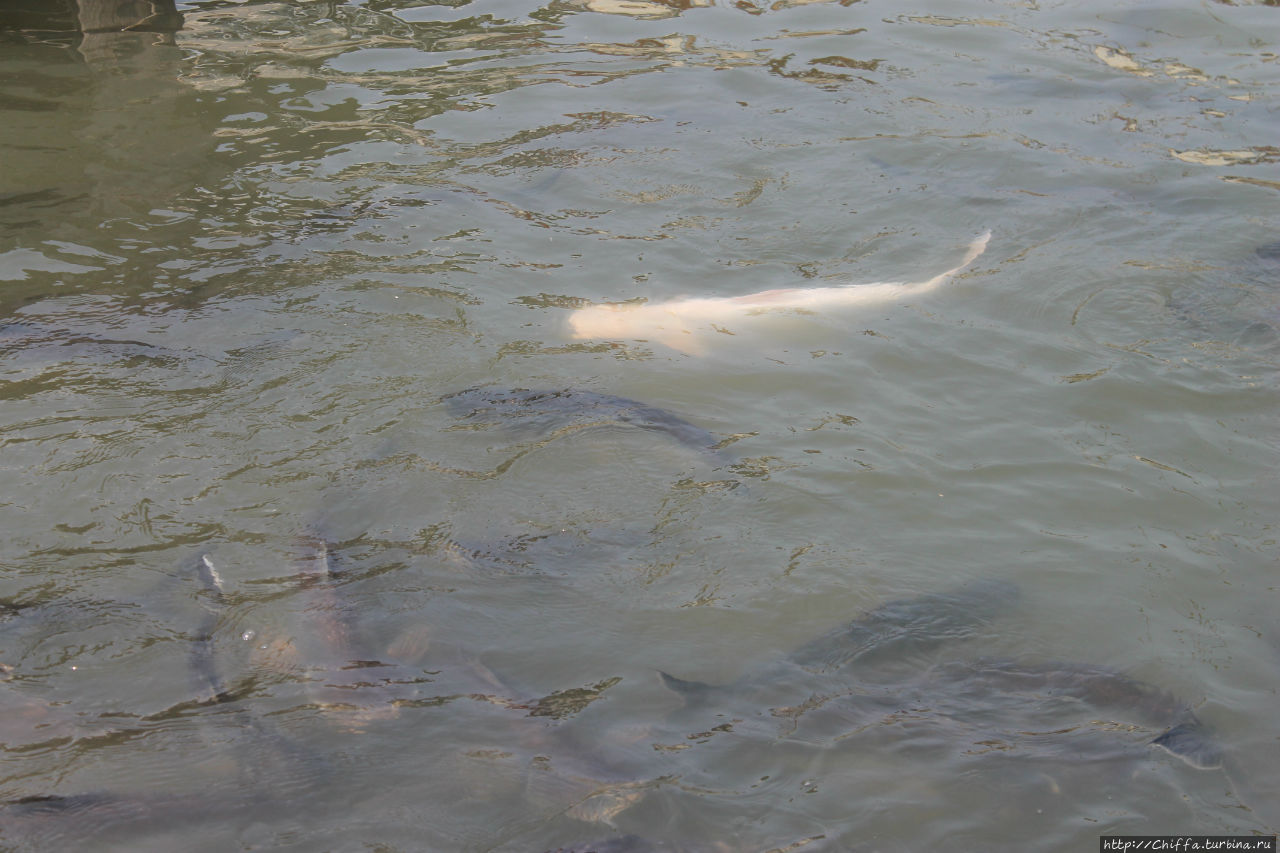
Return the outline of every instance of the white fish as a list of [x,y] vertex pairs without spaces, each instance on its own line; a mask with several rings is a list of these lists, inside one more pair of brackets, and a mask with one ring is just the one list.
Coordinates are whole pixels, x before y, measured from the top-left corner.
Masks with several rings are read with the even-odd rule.
[[723,324],[767,313],[794,311],[816,311],[851,307],[884,305],[931,292],[977,259],[986,249],[991,233],[987,231],[972,242],[961,262],[953,268],[922,282],[883,282],[822,287],[775,289],[734,297],[682,298],[654,304],[599,304],[576,310],[568,317],[570,336],[575,339],[631,339],[656,340],[675,350],[688,354],[701,353],[705,346],[699,336],[712,331],[723,331]]

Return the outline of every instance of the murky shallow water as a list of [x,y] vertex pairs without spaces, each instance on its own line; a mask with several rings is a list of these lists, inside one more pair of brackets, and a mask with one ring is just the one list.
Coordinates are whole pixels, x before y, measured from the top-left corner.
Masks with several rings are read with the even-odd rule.
[[[120,849],[551,850],[635,835],[619,849],[750,850],[1091,849],[1099,833],[1271,833],[1280,821],[1274,707],[1280,652],[1274,597],[1280,277],[1276,261],[1277,9],[1213,3],[983,4],[476,2],[185,4],[178,33],[12,33],[0,47],[0,273],[1,661],[6,664],[0,781],[3,844],[44,850],[87,842]],[[970,270],[933,295],[867,309],[779,315],[709,336],[702,354],[683,355],[654,340],[570,340],[565,320],[583,304],[930,277],[987,227],[992,245]],[[981,577],[1017,584],[1018,605],[965,633],[898,655],[877,715],[815,697],[867,688],[864,671],[789,686],[776,663],[811,639],[886,601],[917,598]],[[1226,753],[1223,769],[1197,769],[1148,744],[1165,723],[1118,708],[1023,697],[961,672],[973,660],[1100,665],[1181,697]],[[570,404],[545,418],[467,417],[448,396],[475,387],[573,390],[640,401],[713,436],[716,451]],[[763,695],[696,714],[663,685],[658,672],[719,685],[762,672]],[[326,542],[333,578],[299,580]],[[199,582],[205,556],[223,579],[219,596]]]

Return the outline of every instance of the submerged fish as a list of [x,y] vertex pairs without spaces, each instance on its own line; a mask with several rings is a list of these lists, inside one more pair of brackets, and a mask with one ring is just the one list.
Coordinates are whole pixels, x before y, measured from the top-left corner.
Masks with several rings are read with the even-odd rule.
[[664,685],[683,696],[687,709],[743,719],[762,715],[745,709],[763,707],[767,717],[789,719],[794,728],[804,722],[839,739],[867,728],[910,722],[914,725],[942,724],[949,730],[975,728],[982,738],[1006,725],[1011,737],[1027,737],[1031,720],[1054,720],[1044,734],[1058,735],[1090,727],[1092,716],[1073,726],[1056,726],[1078,708],[1119,711],[1130,719],[1165,729],[1150,742],[1201,770],[1222,767],[1221,751],[1189,706],[1167,692],[1100,665],[980,659],[927,666],[890,680],[858,678],[862,669],[926,651],[952,639],[973,635],[1017,599],[1016,586],[998,580],[971,582],[952,591],[891,602],[806,645],[785,660],[724,686],[687,681],[660,672]]
[[205,614],[193,635],[189,655],[189,662],[199,701],[216,703],[230,701],[233,697],[223,681],[215,663],[214,648],[214,636],[225,601],[222,577],[208,554],[201,554],[195,562],[196,575],[200,582],[205,596],[209,601]]
[[135,794],[100,792],[66,795],[34,795],[0,801],[0,842],[5,850],[135,849],[148,847],[144,839],[162,839],[175,832],[185,832],[191,837],[201,837],[229,821],[244,820],[246,814],[265,815],[273,809],[296,808],[269,791],[250,791]]
[[627,398],[576,389],[531,390],[523,389],[476,388],[445,396],[444,400],[451,412],[461,420],[477,422],[499,421],[504,425],[545,434],[558,430],[578,429],[601,425],[623,424],[666,434],[682,444],[721,460],[715,435],[666,410]]
[[114,359],[144,359],[163,364],[180,362],[192,356],[160,345],[138,340],[113,338],[100,335],[28,322],[0,322],[0,358],[13,358],[15,363],[25,366],[31,364],[60,364],[83,357],[98,361]]
[[788,311],[806,311],[813,312],[889,304],[931,292],[976,260],[985,250],[991,235],[989,230],[973,241],[958,265],[927,280],[918,282],[883,282],[822,287],[774,289],[736,297],[689,297],[653,304],[603,304],[590,306],[574,311],[568,318],[570,336],[575,339],[652,339],[683,353],[696,354],[704,350],[704,342],[697,338],[727,324],[759,315]]
[[726,685],[711,685],[683,680],[661,671],[662,682],[685,698],[687,705],[711,705],[727,700],[765,701],[801,691],[829,692],[832,673],[855,663],[860,664],[844,676],[862,678],[877,664],[927,652],[949,640],[956,640],[972,634],[1011,607],[1020,596],[1016,584],[989,579],[972,581],[946,593],[928,594],[886,603],[804,645],[784,659]]
[[1014,696],[1032,705],[1077,703],[1095,711],[1117,712],[1141,723],[1164,727],[1164,731],[1149,742],[1199,769],[1215,769],[1222,766],[1222,751],[1190,707],[1169,691],[1137,680],[1105,666],[1062,662],[1034,663],[996,659],[980,659],[975,661],[950,663],[936,668],[927,675],[925,683],[934,691],[948,684],[956,691],[980,698],[985,694],[991,697],[987,704],[1010,702]]
[[1167,296],[1166,307],[1176,317],[1179,324],[1201,337],[1196,347],[1217,346],[1275,356],[1280,342],[1280,241],[1259,247],[1249,256],[1233,258],[1227,263],[1206,268],[1187,275],[1185,283]]
[[1010,609],[1020,597],[1020,591],[1014,583],[992,579],[979,579],[965,584],[949,592],[928,594],[885,603],[835,630],[804,645],[791,655],[791,659],[805,669],[817,672],[830,672],[857,660],[867,661],[889,652],[900,655],[926,651],[943,643],[967,636]]
[[[358,606],[345,594],[353,575],[343,550],[313,526],[294,539],[290,605],[283,610],[290,616],[277,629],[245,630],[240,637],[249,644],[250,682],[270,681],[294,686],[281,689],[323,714],[332,726],[350,733],[364,732],[371,723],[396,718],[404,708],[440,706],[461,699],[524,710],[524,702],[504,695],[505,686],[481,662],[448,644],[433,643],[429,626],[411,625],[386,644],[370,642]],[[192,651],[195,668],[220,700],[242,696],[245,689],[223,690],[210,656],[210,646],[201,633]]]

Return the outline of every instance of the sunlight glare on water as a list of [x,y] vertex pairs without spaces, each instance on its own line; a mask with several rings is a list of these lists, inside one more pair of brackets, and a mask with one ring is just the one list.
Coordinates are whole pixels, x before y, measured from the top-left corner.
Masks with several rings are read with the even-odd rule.
[[[1091,850],[1099,834],[1274,834],[1280,821],[1274,701],[1280,658],[1275,585],[1280,337],[1279,9],[1268,0],[1097,3],[654,0],[268,2],[66,3],[0,6],[0,570],[0,846],[8,848],[550,851]],[[931,280],[989,228],[986,253],[927,292],[823,291],[802,304],[784,289]],[[575,312],[602,304],[619,325],[583,331]]]

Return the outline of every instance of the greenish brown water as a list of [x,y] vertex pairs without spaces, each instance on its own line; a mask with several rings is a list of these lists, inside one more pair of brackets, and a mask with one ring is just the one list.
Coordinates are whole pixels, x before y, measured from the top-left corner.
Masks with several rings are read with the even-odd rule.
[[[13,30],[0,43],[0,657],[0,801],[59,796],[61,805],[0,811],[0,845],[11,848],[547,851],[638,835],[637,850],[1093,850],[1098,834],[1274,833],[1280,819],[1275,693],[1280,664],[1276,598],[1280,303],[1279,8],[1241,3],[713,3],[368,0],[364,3],[184,3],[177,33]],[[668,299],[934,276],[988,227],[992,244],[971,270],[930,296],[868,310],[780,316],[714,336],[703,355],[682,355],[654,341],[569,339],[568,312],[591,302]],[[876,714],[805,700],[859,689],[859,674],[774,684],[783,657],[862,612],[988,577],[1018,585],[1015,607],[899,659],[876,685]],[[1222,769],[1198,770],[1149,745],[1163,724],[1113,706],[1029,701],[982,680],[926,673],[978,659],[1106,667],[1180,697],[1213,732],[1226,757]],[[476,386],[583,391],[549,416],[468,415],[449,396]],[[722,685],[761,672],[759,699],[697,714],[664,686],[658,672]],[[616,397],[670,412],[664,429],[617,421]],[[333,578],[299,579],[326,541]],[[200,584],[202,557],[223,579],[221,597]]]

